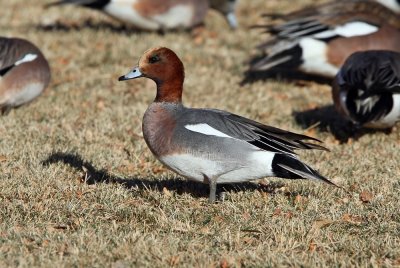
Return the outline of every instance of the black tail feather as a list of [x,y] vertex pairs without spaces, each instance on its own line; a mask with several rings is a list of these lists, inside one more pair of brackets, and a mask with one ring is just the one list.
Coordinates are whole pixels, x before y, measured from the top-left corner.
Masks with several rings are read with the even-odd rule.
[[60,0],[58,1],[52,2],[44,5],[45,8],[49,8],[55,6],[70,4],[81,5],[88,1],[82,0]]
[[318,172],[302,162],[293,156],[284,154],[275,154],[272,164],[272,169],[274,173],[277,177],[292,179],[303,179],[318,180],[332,185],[338,187],[335,183],[331,182],[330,180],[323,176]]
[[281,19],[285,18],[286,14],[278,13],[263,13],[261,16],[261,17],[270,19],[275,20]]
[[44,7],[46,8],[50,8],[50,7],[68,4],[78,5],[90,8],[100,9],[102,8],[110,2],[110,0],[62,0],[54,2],[45,5]]

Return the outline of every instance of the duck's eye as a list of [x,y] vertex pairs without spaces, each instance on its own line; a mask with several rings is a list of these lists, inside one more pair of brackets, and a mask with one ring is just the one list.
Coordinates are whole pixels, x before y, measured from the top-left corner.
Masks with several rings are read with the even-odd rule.
[[160,57],[158,55],[154,55],[149,58],[149,63],[151,63],[152,64],[157,62],[160,61]]

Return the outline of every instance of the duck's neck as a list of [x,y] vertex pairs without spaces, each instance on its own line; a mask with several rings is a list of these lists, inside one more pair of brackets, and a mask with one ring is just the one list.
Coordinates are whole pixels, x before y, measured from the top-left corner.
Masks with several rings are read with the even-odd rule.
[[183,79],[173,79],[175,80],[165,81],[158,81],[156,82],[157,86],[157,93],[156,97],[154,101],[157,102],[179,103],[181,103],[182,99],[183,83]]

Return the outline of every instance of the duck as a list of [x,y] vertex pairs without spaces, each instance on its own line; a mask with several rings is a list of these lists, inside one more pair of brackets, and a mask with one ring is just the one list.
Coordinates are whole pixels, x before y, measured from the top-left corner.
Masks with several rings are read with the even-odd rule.
[[30,102],[39,96],[48,85],[50,81],[51,75],[49,64],[39,48],[27,40],[19,38],[14,38],[0,37],[0,113],[4,115],[8,114],[12,108],[16,108]]
[[182,94],[185,75],[183,63],[173,51],[165,47],[156,47],[146,51],[139,60],[137,67],[119,78],[119,82],[144,77],[152,80],[156,83],[157,91],[155,99],[148,107],[143,116],[142,129],[145,142],[155,157],[168,168],[187,179],[208,184],[210,189],[209,196],[209,203],[216,202],[216,189],[218,183],[236,183],[245,182],[271,176],[292,179],[307,179],[319,181],[334,185],[334,183],[306,164],[300,161],[294,150],[299,149],[311,149],[328,150],[317,143],[321,143],[318,139],[268,126],[244,117],[223,110],[194,108],[185,107],[182,102]]
[[235,29],[238,25],[235,15],[235,11],[238,0],[61,0],[45,5],[48,7],[70,4],[79,5],[88,8],[99,10],[118,20],[142,30],[149,31],[164,31],[176,29],[189,29],[199,25],[203,22],[209,8],[215,9],[225,17],[231,28]]
[[400,119],[400,54],[392,51],[376,50],[378,51],[369,51],[357,52],[351,55],[340,69],[336,76],[332,85],[332,95],[335,106],[339,113],[351,121],[357,126],[376,129],[391,129]]
[[260,25],[271,37],[265,42],[258,46],[259,54],[250,62],[249,73],[292,70],[309,75],[319,76],[329,79],[333,79],[345,60],[353,53],[357,51],[374,50],[390,50],[400,52],[400,12],[400,2],[395,0],[364,1],[357,0],[337,1],[304,9],[285,15],[273,17],[282,21],[268,25]]

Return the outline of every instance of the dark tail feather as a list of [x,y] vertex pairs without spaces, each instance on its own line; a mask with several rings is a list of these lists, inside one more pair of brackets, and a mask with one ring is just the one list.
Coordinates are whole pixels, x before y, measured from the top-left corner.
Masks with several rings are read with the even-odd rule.
[[276,176],[283,178],[294,179],[306,179],[322,181],[329,184],[341,188],[329,180],[307,165],[292,156],[283,154],[276,154],[273,160],[272,165],[272,169]]
[[97,1],[95,0],[59,0],[61,1],[52,2],[43,6],[46,8],[49,8],[55,6],[63,5],[68,4],[80,5],[84,6],[85,5],[89,5]]
[[265,29],[265,33],[268,33],[270,31],[271,27],[270,25],[262,24],[254,24],[256,25],[252,25],[247,28],[252,29]]
[[302,149],[312,149],[321,150],[329,152],[331,151],[327,148],[323,146],[313,143],[305,142],[301,141],[297,141],[305,147]]
[[250,67],[250,71],[266,71],[276,69],[295,69],[302,64],[302,51],[301,47],[297,44],[293,46],[289,46],[286,48],[279,43],[270,48],[267,47],[266,50],[271,52],[261,58],[257,59],[252,62]]
[[12,64],[12,65],[4,67],[2,68],[4,69],[0,69],[0,77],[3,76],[8,72],[14,67],[15,67],[15,64]]
[[286,16],[287,16],[287,15],[279,13],[263,13],[261,16],[264,18],[268,18],[273,20],[282,19]]

